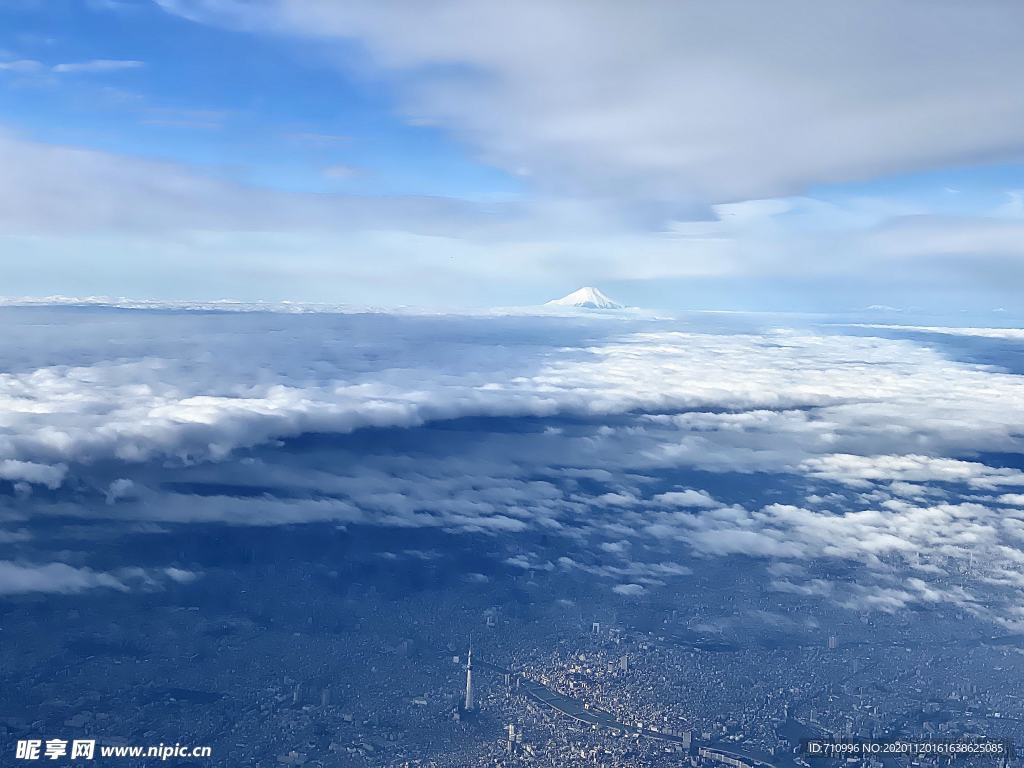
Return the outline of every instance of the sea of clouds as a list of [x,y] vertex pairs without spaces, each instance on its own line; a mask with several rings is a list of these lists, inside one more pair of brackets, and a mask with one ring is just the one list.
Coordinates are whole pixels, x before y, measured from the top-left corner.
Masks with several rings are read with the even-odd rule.
[[[1024,618],[1013,601],[1024,586],[1024,470],[1024,378],[990,360],[1021,343],[1015,330],[855,328],[721,316],[657,319],[633,315],[551,316],[240,312],[35,306],[0,308],[8,332],[0,341],[0,593],[63,592],[188,580],[194,575],[169,569],[106,571],[23,555],[25,542],[38,539],[37,521],[84,519],[126,526],[153,524],[287,525],[316,522],[431,529],[509,539],[508,568],[574,571],[603,579],[617,596],[634,597],[689,572],[700,558],[740,557],[767,562],[769,588],[856,607],[895,610],[914,604],[949,604],[1016,628]],[[815,575],[822,562],[848,562],[860,569],[857,581],[838,583]],[[1003,346],[969,356],[946,340]],[[559,542],[556,555],[527,545],[539,533]]]

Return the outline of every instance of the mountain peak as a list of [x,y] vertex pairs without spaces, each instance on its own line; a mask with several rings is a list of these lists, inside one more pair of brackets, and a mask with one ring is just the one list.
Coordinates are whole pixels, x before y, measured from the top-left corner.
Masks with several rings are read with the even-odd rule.
[[547,302],[546,306],[576,307],[594,309],[621,309],[625,306],[618,303],[596,288],[587,286],[573,292],[564,297]]

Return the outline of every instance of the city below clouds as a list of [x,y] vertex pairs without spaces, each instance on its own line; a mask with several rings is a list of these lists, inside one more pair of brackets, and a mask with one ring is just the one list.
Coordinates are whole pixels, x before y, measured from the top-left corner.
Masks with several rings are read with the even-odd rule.
[[157,754],[171,763],[268,766],[539,766],[805,768],[809,737],[895,748],[826,762],[872,768],[875,754],[959,755],[967,766],[1008,766],[1005,748],[1024,739],[1024,428],[1024,2],[950,0],[517,0],[0,0],[0,636],[4,640],[0,728],[15,759]]

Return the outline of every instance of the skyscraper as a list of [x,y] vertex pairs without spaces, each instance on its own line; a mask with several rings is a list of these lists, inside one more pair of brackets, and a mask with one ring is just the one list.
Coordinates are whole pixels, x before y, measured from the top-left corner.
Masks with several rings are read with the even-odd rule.
[[472,671],[472,646],[470,645],[467,658],[465,695],[464,708],[467,712],[473,710],[475,706]]

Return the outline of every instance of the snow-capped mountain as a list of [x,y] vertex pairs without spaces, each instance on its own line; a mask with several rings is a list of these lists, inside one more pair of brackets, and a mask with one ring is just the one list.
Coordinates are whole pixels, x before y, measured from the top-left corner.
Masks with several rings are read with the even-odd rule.
[[623,309],[625,306],[615,301],[598,289],[593,287],[584,287],[561,298],[547,302],[545,306],[573,307],[595,309]]

